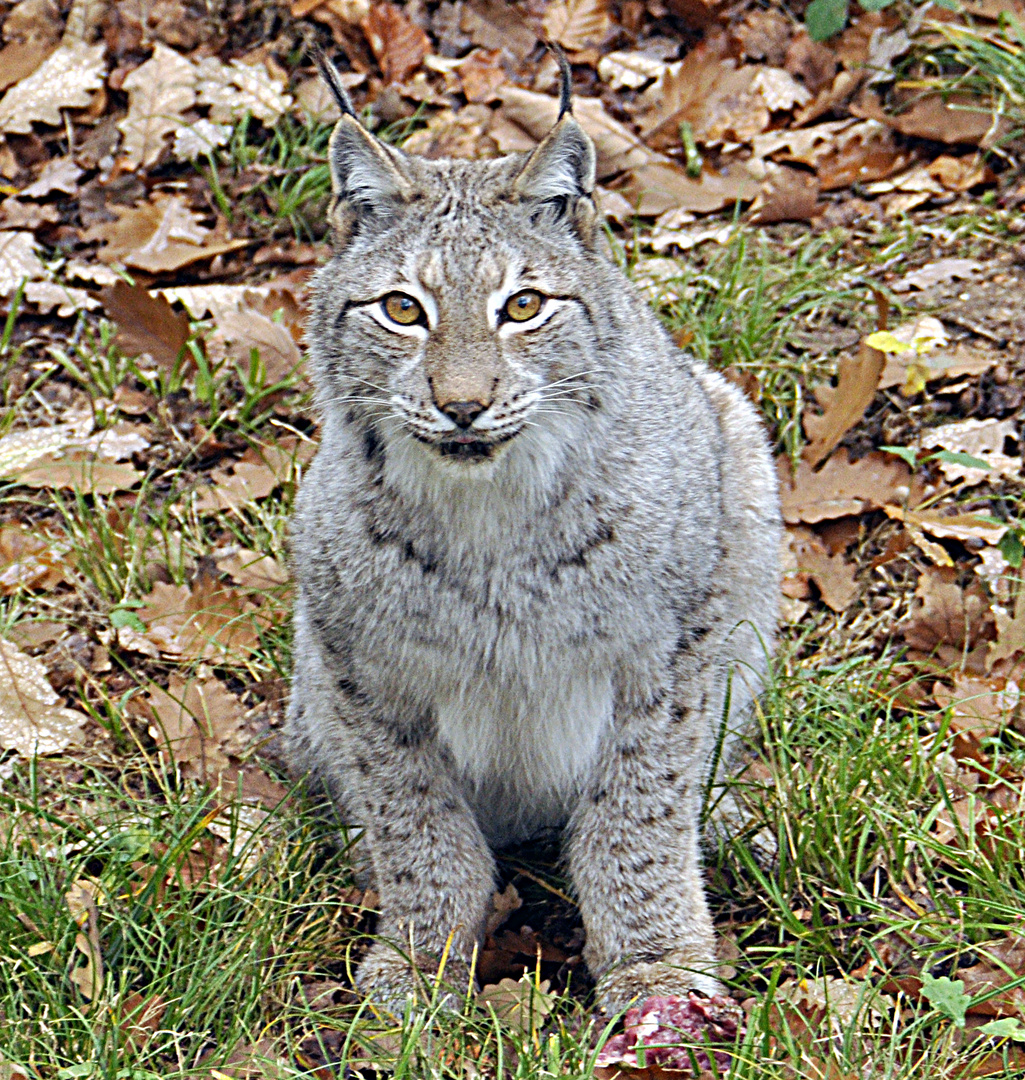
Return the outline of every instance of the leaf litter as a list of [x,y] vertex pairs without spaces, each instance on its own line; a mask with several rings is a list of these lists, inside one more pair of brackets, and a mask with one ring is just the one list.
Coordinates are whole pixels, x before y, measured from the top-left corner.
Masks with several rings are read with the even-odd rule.
[[[794,439],[778,461],[787,527],[784,600],[797,625],[827,652],[829,634],[923,671],[918,707],[954,734],[955,786],[933,829],[942,845],[999,844],[1020,805],[1020,776],[1001,749],[1023,724],[1022,477],[1019,224],[1025,189],[1014,179],[1015,145],[986,156],[1003,131],[992,100],[967,88],[945,99],[932,84],[905,85],[938,31],[887,12],[852,9],[833,38],[812,40],[813,21],[773,7],[554,0],[549,3],[378,4],[359,0],[302,0],[280,11],[281,38],[263,38],[232,8],[218,25],[177,5],[75,4],[67,18],[48,0],[4,6],[0,61],[0,298],[15,315],[9,398],[21,404],[0,438],[0,468],[15,500],[0,527],[0,592],[31,610],[0,643],[9,668],[3,744],[12,753],[75,756],[108,745],[93,717],[75,707],[104,684],[130,699],[122,714],[163,772],[267,811],[284,792],[258,763],[269,717],[279,722],[283,681],[266,659],[289,589],[282,546],[265,525],[288,499],[316,441],[316,421],[302,401],[301,337],[305,284],[322,230],[323,203],[305,219],[289,208],[289,182],[324,175],[323,141],[286,160],[260,155],[282,132],[324,123],[331,111],[304,47],[314,39],[337,59],[359,110],[428,155],[487,156],[534,147],[556,117],[555,66],[540,41],[559,41],[574,68],[576,116],[598,145],[601,202],[641,281],[664,299],[693,296],[676,278],[685,263],[713,293],[724,286],[709,251],[728,251],[757,227],[787,251],[798,235],[843,235],[855,286],[889,293],[895,322],[806,323],[826,344],[810,367],[797,333],[787,346],[804,366]],[[483,997],[512,1029],[541,1029],[579,958],[582,941],[524,912],[508,904],[487,931]],[[640,1003],[602,1052],[623,1077],[693,1069],[679,1032],[735,1039],[700,998]],[[960,1016],[1022,1017],[1018,989],[1000,992],[1022,964],[1012,937],[976,949],[976,962],[935,978],[919,964],[900,991],[956,1024]],[[779,1021],[800,1037],[865,1002],[868,983],[845,973],[781,982]],[[95,589],[86,546],[63,526],[57,497],[104,508],[89,543],[133,555],[129,577]],[[159,887],[206,881],[233,829],[222,814]],[[75,940],[71,976],[85,1006],[106,992],[103,953],[88,917]],[[100,311],[113,323],[111,371],[55,368],[52,351],[98,333]],[[135,1047],[153,1040],[167,1004],[140,991],[113,1005]],[[188,510],[189,522],[136,538],[127,520],[151,499]],[[996,202],[1002,238],[971,238],[948,223],[980,212],[979,193]],[[873,263],[864,254],[911,220],[930,238]],[[50,604],[71,605],[91,660],[67,669],[58,658],[75,637]],[[258,438],[239,421],[254,371],[263,380]],[[667,1045],[665,1062],[638,1051],[653,1023]],[[999,3],[972,12],[983,34],[998,35]],[[766,405],[765,379],[732,369],[739,385]],[[808,1050],[816,1070],[832,1069],[819,1047]],[[43,372],[42,396],[17,398]]]

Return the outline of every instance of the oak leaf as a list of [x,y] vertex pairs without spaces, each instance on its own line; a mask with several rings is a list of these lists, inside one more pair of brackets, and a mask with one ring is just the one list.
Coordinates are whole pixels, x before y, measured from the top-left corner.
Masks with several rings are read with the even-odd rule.
[[608,36],[612,27],[612,21],[608,0],[556,0],[548,5],[542,20],[542,25],[548,39],[557,42],[570,52],[579,52],[591,47],[600,46]]
[[193,63],[158,41],[154,46],[151,58],[130,73],[124,81],[123,88],[129,95],[129,114],[117,124],[124,137],[122,165],[129,170],[154,164],[163,152],[166,136],[177,130],[181,123],[181,114],[193,105],[196,99],[196,70]]
[[63,123],[61,109],[87,107],[92,101],[92,93],[102,87],[106,68],[104,59],[105,47],[102,43],[91,45],[76,40],[60,46],[30,75],[8,90],[0,101],[0,131],[23,134],[31,134],[33,121],[56,126]]
[[37,754],[54,754],[82,742],[82,727],[88,719],[83,713],[63,706],[60,698],[48,681],[45,667],[36,659],[21,652],[13,643],[0,639],[0,745],[6,750],[14,750],[27,759]]
[[789,460],[784,457],[777,459],[781,488],[781,499],[784,518],[790,524],[801,522],[814,523],[882,508],[886,504],[914,502],[911,472],[905,463],[885,453],[873,452],[853,463],[845,450],[831,456],[817,473],[803,460],[792,470]]
[[363,30],[380,67],[386,84],[405,82],[420,65],[431,49],[430,40],[425,32],[409,20],[398,5],[391,3],[379,3],[373,5],[369,13],[362,23]]
[[863,343],[855,357],[845,356],[838,362],[838,386],[830,393],[822,415],[804,413],[803,424],[810,441],[805,448],[803,456],[808,465],[815,467],[833,451],[846,433],[862,419],[876,392],[885,364],[884,354]]
[[36,253],[35,244],[32,234],[26,231],[1,231],[0,236],[0,296],[7,296],[15,292],[24,281],[33,281],[46,277],[46,269]]

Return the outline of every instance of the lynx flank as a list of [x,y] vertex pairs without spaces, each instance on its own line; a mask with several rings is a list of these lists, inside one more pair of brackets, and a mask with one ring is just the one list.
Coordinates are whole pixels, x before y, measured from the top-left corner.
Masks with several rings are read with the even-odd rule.
[[604,1007],[620,1008],[637,996],[716,990],[714,933],[703,892],[699,828],[703,789],[716,754],[730,670],[731,729],[749,712],[771,649],[777,613],[779,521],[774,473],[758,416],[733,386],[673,345],[648,307],[608,256],[594,203],[595,149],[567,108],[535,152],[486,161],[426,160],[405,155],[364,131],[328,67],[343,114],[331,140],[335,256],[317,275],[308,350],[323,422],[321,447],[305,481],[293,527],[298,592],[289,743],[293,767],[322,783],[361,838],[381,900],[380,936],[358,969],[358,984],[379,1000],[399,1005],[417,981],[407,955],[429,976],[452,934],[448,976],[464,988],[494,888],[494,849],[558,828],[586,931],[585,957]]

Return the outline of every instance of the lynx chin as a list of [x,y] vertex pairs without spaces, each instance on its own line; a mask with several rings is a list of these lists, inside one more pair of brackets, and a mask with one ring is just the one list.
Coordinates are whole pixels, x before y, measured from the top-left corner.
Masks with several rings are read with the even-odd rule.
[[465,990],[494,887],[494,850],[557,829],[586,930],[585,958],[605,1008],[620,1008],[638,996],[716,990],[714,933],[703,890],[699,828],[703,792],[717,756],[729,685],[729,730],[742,727],[765,671],[777,619],[779,518],[775,475],[759,417],[734,386],[676,347],[608,254],[594,201],[595,151],[563,97],[563,114],[532,153],[482,161],[419,159],[382,143],[361,126],[329,66],[324,67],[343,112],[331,139],[333,257],[316,275],[308,343],[322,426],[321,446],[303,486],[293,527],[297,603],[288,743],[291,766],[323,786],[347,821],[364,829],[360,844],[381,899],[380,936],[358,969],[358,985],[380,1001],[399,1005],[433,971],[451,935],[446,977]]

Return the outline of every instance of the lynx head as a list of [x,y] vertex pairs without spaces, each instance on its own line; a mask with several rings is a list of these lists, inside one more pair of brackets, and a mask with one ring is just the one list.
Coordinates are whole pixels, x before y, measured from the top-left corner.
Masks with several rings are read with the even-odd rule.
[[397,447],[430,460],[434,467],[463,476],[488,473],[485,463],[499,461],[511,446],[571,440],[598,403],[602,385],[598,345],[609,321],[595,301],[613,267],[606,254],[594,201],[595,157],[594,146],[570,112],[566,82],[561,109],[552,131],[532,153],[482,161],[432,160],[406,155],[364,130],[328,64],[323,70],[344,112],[329,143],[334,196],[330,216],[336,253],[315,279],[315,312],[307,338],[325,422],[359,423],[380,448]]

